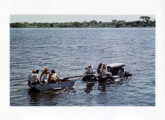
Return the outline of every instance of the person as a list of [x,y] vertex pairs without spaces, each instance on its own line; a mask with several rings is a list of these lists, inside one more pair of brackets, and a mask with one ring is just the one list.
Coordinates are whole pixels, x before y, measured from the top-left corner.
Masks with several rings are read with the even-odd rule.
[[118,70],[117,75],[121,78],[125,77],[124,76],[124,68],[122,68]]
[[84,74],[85,76],[88,75],[93,75],[94,71],[93,73],[93,67],[90,63],[86,68],[85,66],[85,70],[86,70]]
[[125,78],[127,79],[127,78],[132,76],[132,74],[128,72],[125,72],[124,75]]
[[103,66],[103,64],[104,63],[100,62],[97,69],[97,73],[100,74],[102,72],[100,72]]
[[43,83],[47,83],[48,80],[50,75],[48,67],[45,67],[43,70],[43,71],[40,76],[40,81]]
[[36,69],[32,70],[32,72],[29,76],[28,84],[33,84],[33,85],[38,83],[41,84],[42,84],[38,78],[39,70],[34,70]]
[[112,74],[111,72],[108,72],[107,67],[107,65],[103,64],[103,65],[100,71],[100,74],[105,77],[109,77],[113,75]]
[[41,84],[42,86],[42,81],[41,83],[39,75],[39,70],[36,70],[35,74],[37,77],[37,83]]
[[32,73],[28,76],[28,84],[35,84],[36,82],[37,76],[35,76],[35,70],[36,72],[35,68],[33,71],[32,69]]
[[51,74],[50,75],[47,83],[56,83],[58,80],[58,83],[60,83],[60,79],[58,75],[53,68],[51,71]]
[[85,70],[84,75],[82,79],[84,81],[91,81],[96,80],[96,78],[94,74],[93,67],[90,63],[87,67],[85,67],[86,72]]

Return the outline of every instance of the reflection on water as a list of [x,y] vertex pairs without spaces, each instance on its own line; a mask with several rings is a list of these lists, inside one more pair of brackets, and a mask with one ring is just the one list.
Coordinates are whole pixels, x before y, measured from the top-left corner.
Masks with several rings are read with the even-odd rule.
[[87,93],[89,93],[93,90],[93,86],[96,84],[93,82],[88,82],[86,83],[86,87],[85,92]]
[[101,90],[102,92],[106,91],[106,86],[107,86],[109,85],[105,83],[107,82],[99,82],[98,86],[98,90]]
[[[53,99],[54,103],[53,101],[53,105],[56,105],[58,101],[56,101],[56,97],[58,99],[59,96],[63,94],[74,93],[74,88],[67,88],[65,89],[60,90],[56,90],[41,92],[37,91],[34,89],[29,89],[28,94],[30,98],[30,103],[34,105],[39,105],[40,103],[41,101],[42,103],[42,99],[48,98],[50,98],[46,100],[48,100],[51,99],[49,100]],[[46,105],[50,105],[52,104],[48,104]],[[46,101],[45,101],[46,103],[48,102]]]

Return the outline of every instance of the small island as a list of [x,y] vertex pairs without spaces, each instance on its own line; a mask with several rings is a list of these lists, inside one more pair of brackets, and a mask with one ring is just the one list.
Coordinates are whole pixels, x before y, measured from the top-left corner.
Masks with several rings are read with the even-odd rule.
[[88,22],[89,21],[77,22],[79,21],[73,22],[64,22],[58,23],[60,22],[46,23],[41,23],[31,22],[33,23],[25,22],[20,22],[10,23],[10,27],[13,28],[98,28],[105,27],[112,28],[129,27],[155,27],[155,20],[151,20],[151,18],[147,16],[140,16],[140,19],[135,21],[130,21],[126,22],[125,20],[115,20],[115,19],[110,22],[105,22],[93,20]]

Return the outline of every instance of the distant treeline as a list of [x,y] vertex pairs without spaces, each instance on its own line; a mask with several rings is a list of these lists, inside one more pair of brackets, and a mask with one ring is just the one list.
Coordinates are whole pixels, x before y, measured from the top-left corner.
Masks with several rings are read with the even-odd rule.
[[87,22],[88,21],[80,22],[66,22],[60,23],[56,22],[52,23],[40,23],[32,22],[34,23],[22,22],[10,23],[10,27],[13,28],[69,28],[67,27],[72,28],[90,28],[107,27],[113,28],[124,27],[155,27],[155,20],[150,20],[150,17],[146,16],[141,16],[139,20],[135,21],[125,22],[127,21],[122,20],[116,21],[118,20],[113,20],[110,22],[104,22],[100,21],[98,22],[95,20],[94,20]]

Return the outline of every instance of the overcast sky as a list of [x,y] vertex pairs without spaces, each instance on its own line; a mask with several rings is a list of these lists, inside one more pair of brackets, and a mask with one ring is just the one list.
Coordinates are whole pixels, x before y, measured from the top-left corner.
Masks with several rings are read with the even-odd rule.
[[[79,22],[95,20],[97,21],[110,22],[114,19],[118,20],[122,20],[129,21],[139,20],[140,16],[143,16],[141,15],[11,15],[10,17],[10,21],[11,23],[16,22],[72,22],[79,21]],[[146,16],[150,16],[152,20],[156,18],[152,15],[148,15]]]

